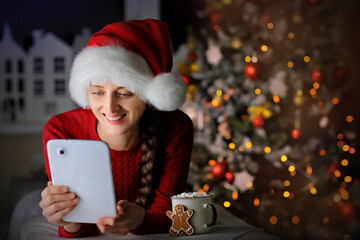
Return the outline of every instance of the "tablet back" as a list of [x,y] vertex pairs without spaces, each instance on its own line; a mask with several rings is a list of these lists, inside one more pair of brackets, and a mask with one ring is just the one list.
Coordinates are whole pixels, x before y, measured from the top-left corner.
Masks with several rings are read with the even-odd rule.
[[96,223],[97,218],[112,216],[116,216],[116,206],[111,164],[110,153],[107,144],[101,141],[89,140],[67,139],[54,139],[47,142],[47,149],[52,179],[54,185],[61,185],[68,186],[70,192],[75,192],[80,199],[78,205],[62,219],[65,221],[71,222]]

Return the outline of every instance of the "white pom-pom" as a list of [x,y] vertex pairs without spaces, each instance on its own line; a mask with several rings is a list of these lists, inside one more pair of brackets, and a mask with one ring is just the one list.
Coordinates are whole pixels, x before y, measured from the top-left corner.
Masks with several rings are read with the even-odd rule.
[[156,76],[146,87],[145,93],[146,95],[147,101],[159,110],[166,111],[172,111],[177,109],[184,103],[187,89],[185,83],[182,78],[180,74],[176,73],[164,73]]

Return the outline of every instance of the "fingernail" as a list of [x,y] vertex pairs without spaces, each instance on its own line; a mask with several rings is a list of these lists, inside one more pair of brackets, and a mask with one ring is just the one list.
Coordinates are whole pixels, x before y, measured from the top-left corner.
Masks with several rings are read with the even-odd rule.
[[62,190],[63,192],[67,192],[67,187],[63,187]]

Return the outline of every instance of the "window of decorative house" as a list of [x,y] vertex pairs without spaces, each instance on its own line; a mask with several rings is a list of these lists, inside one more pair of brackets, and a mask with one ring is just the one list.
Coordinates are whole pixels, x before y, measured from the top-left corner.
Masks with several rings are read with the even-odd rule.
[[19,93],[23,93],[25,88],[24,81],[24,79],[20,78],[22,79],[18,79],[18,83],[17,88],[18,86],[18,91]]
[[64,72],[65,70],[65,61],[64,57],[55,57],[54,60],[54,72],[58,73],[60,72]]
[[55,82],[55,95],[64,95],[65,93],[65,80],[63,79],[56,79]]
[[44,71],[44,61],[42,57],[35,57],[33,61],[33,65],[34,63],[33,67],[34,73],[43,73]]
[[24,61],[21,59],[19,59],[17,63],[18,73],[23,73],[24,71]]
[[25,102],[24,98],[19,98],[18,101],[18,105],[20,110],[24,110],[25,108]]
[[43,96],[44,94],[44,81],[42,80],[38,80],[40,79],[34,81],[34,95],[37,96]]
[[12,92],[12,80],[10,79],[6,79],[5,86],[6,92],[8,93]]
[[56,103],[54,102],[46,102],[44,105],[44,114],[48,116],[51,116],[55,114],[56,112]]
[[5,72],[7,73],[11,73],[12,71],[12,63],[10,59],[7,59],[5,62]]

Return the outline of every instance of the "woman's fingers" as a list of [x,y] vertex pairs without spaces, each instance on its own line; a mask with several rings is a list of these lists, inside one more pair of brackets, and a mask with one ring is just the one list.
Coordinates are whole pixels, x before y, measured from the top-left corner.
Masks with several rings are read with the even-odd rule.
[[58,224],[65,225],[66,222],[62,221],[61,219],[74,209],[74,207],[69,207],[58,211],[56,213],[49,216],[47,218],[48,221],[53,224]]
[[98,219],[96,223],[100,231],[104,234],[110,234],[118,236],[122,236],[126,235],[129,231],[130,230],[127,223],[127,219],[123,217],[118,215],[119,216],[109,217],[103,217]]
[[54,194],[62,194],[68,192],[68,188],[65,186],[55,186],[51,185],[47,187],[42,191],[41,195],[42,197],[43,198],[49,195]]
[[124,214],[125,210],[130,204],[130,202],[126,200],[120,200],[117,204],[116,206],[117,212],[120,216],[120,214]]
[[63,201],[56,201],[49,205],[48,207],[44,208],[43,209],[43,215],[46,216],[51,216],[56,214],[60,211],[70,208],[73,209],[77,204],[79,200],[79,198],[78,197],[71,200]]

